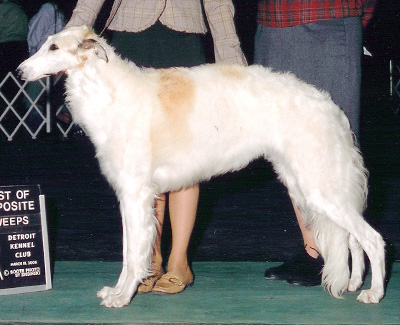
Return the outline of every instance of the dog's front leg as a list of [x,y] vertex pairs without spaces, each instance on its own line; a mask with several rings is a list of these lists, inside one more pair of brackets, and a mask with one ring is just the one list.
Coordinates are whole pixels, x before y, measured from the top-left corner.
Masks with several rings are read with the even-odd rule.
[[101,305],[108,307],[120,307],[128,305],[140,282],[148,276],[151,266],[152,249],[156,233],[156,220],[154,216],[154,192],[150,186],[141,186],[136,193],[130,192],[119,195],[120,201],[124,236],[123,241],[124,249],[123,256],[124,258],[122,271],[117,284],[114,288],[105,287],[98,293],[98,297],[102,299]]
[[107,286],[103,287],[97,294],[98,298],[104,299],[106,297],[110,295],[115,295],[121,292],[124,282],[125,284],[127,273],[127,248],[126,221],[126,217],[124,212],[122,208],[120,208],[121,218],[122,218],[123,240],[123,263],[122,270],[117,283],[115,287],[111,287]]

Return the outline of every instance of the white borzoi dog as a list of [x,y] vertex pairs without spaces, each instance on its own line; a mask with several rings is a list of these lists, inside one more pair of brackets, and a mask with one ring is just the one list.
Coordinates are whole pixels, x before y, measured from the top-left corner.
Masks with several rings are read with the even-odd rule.
[[[259,66],[206,65],[194,68],[140,69],[132,63],[121,59],[107,43],[87,27],[73,27],[50,37],[38,52],[20,65],[22,78],[31,81],[62,71],[67,72],[66,91],[68,101],[75,121],[84,127],[95,146],[102,171],[115,190],[120,203],[123,227],[123,265],[121,274],[115,287],[104,287],[98,294],[106,307],[119,307],[129,304],[140,282],[148,276],[151,269],[152,247],[156,234],[156,219],[154,215],[154,201],[158,194],[187,187],[220,174],[240,169],[256,158],[261,156],[270,161],[282,182],[287,186],[291,199],[303,213],[306,223],[312,230],[320,252],[325,262],[322,275],[322,284],[334,297],[339,297],[346,291],[355,291],[361,286],[364,267],[363,249],[371,261],[372,287],[359,293],[358,300],[365,303],[378,303],[384,294],[385,263],[384,258],[384,242],[381,236],[365,222],[362,216],[367,194],[367,173],[360,154],[354,143],[348,120],[329,95],[299,80],[291,74],[281,74]],[[350,276],[348,261],[349,249],[352,256],[352,271]]]

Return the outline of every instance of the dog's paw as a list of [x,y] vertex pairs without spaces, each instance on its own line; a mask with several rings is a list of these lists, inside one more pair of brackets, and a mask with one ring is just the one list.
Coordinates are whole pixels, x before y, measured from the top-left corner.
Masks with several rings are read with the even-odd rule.
[[354,292],[361,288],[363,282],[361,278],[357,278],[353,279],[351,278],[348,285],[348,291],[350,292]]
[[103,306],[111,308],[120,308],[129,304],[131,300],[131,295],[121,293],[120,290],[115,289],[117,288],[110,287],[103,287],[97,294],[98,298],[102,299],[101,304]]
[[110,287],[106,286],[101,289],[101,290],[97,292],[97,297],[103,299],[110,295],[116,295],[117,293],[115,287]]
[[368,289],[370,290],[365,290],[361,291],[361,292],[357,298],[357,300],[363,303],[368,303],[366,304],[373,303],[379,303],[380,301],[383,297],[383,292],[380,290]]
[[129,305],[129,304],[131,300],[131,296],[129,295],[119,294],[117,295],[111,294],[103,298],[100,304],[103,306],[110,308],[120,308]]

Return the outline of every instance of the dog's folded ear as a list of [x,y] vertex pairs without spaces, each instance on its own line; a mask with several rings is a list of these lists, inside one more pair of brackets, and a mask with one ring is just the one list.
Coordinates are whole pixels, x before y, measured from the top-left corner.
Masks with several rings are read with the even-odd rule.
[[81,42],[78,47],[81,49],[88,50],[92,50],[92,48],[95,52],[96,56],[105,61],[108,62],[108,57],[106,52],[103,46],[93,39],[86,39]]

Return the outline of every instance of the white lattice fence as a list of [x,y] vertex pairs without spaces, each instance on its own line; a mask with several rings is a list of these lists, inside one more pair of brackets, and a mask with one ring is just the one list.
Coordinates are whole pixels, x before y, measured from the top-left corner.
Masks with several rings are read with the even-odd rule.
[[[63,137],[68,137],[74,128],[74,123],[71,118],[68,107],[64,102],[62,91],[58,90],[63,88],[62,79],[51,77],[28,83],[20,80],[14,73],[10,72],[0,82],[0,132],[7,140],[12,141],[21,131],[35,140],[41,132],[60,132]],[[66,121],[65,117],[70,117]]]

